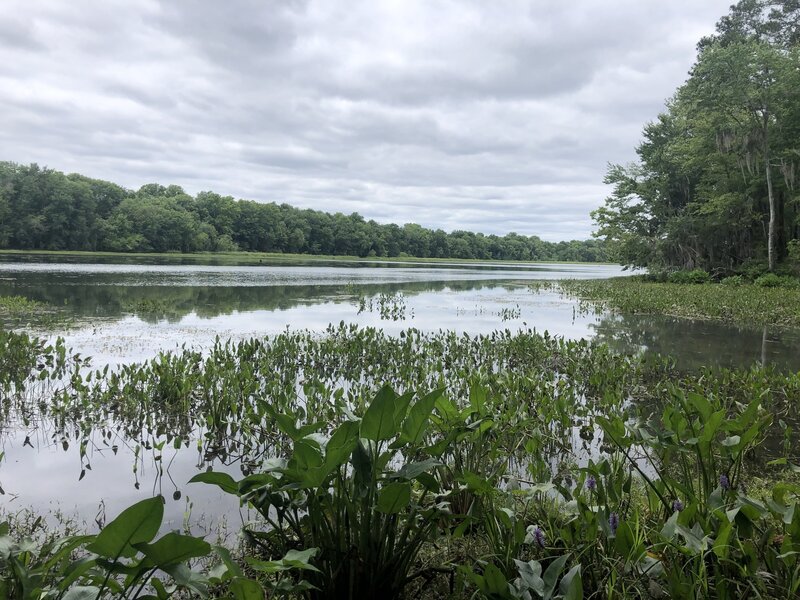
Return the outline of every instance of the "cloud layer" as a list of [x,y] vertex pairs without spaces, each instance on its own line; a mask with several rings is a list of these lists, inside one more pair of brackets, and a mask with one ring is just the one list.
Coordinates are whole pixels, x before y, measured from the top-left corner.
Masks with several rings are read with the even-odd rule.
[[592,228],[588,212],[600,205],[607,191],[602,184],[606,163],[632,160],[643,123],[655,117],[691,67],[696,43],[726,11],[730,0],[635,0],[558,2],[548,1],[354,1],[246,0],[231,2],[4,0],[0,10],[0,115],[0,160],[31,162],[111,180],[135,189],[146,182],[177,183],[190,192],[210,189],[233,196],[347,213],[355,211],[381,222],[417,222],[426,226],[504,234],[510,231],[556,240],[588,237]]

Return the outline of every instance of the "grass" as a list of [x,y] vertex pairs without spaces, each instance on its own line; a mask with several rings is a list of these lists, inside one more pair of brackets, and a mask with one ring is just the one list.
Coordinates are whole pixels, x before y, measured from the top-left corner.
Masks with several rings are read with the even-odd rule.
[[628,277],[603,280],[565,280],[556,284],[563,293],[580,299],[595,308],[629,314],[649,314],[757,325],[767,325],[785,327],[800,327],[800,288],[782,287],[764,287],[752,284],[728,285],[710,283],[704,284],[683,284],[648,282],[639,277]]
[[162,259],[210,261],[234,264],[239,262],[278,261],[302,261],[370,262],[440,264],[504,264],[515,265],[538,264],[586,264],[611,265],[617,263],[586,263],[575,261],[520,261],[466,258],[424,258],[407,256],[387,257],[364,257],[344,255],[325,255],[249,252],[242,251],[230,252],[182,253],[140,253],[68,251],[26,250],[0,250],[0,256],[17,256],[21,255],[40,256],[92,258],[107,258],[112,257],[145,260]]
[[17,295],[0,296],[0,328],[5,327],[9,328],[32,325],[41,328],[64,326],[69,323],[69,319],[65,313],[61,312],[55,307],[49,304]]
[[0,314],[4,313],[8,315],[18,316],[27,313],[44,310],[47,306],[43,303],[20,296],[0,296]]

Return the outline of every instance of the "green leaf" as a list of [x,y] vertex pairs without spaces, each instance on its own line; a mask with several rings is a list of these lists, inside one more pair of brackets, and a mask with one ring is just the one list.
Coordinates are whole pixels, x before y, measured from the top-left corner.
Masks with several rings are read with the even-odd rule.
[[726,559],[729,553],[730,547],[728,542],[734,525],[730,522],[722,524],[718,532],[713,545],[713,552],[721,559]]
[[331,470],[345,463],[349,458],[358,441],[359,422],[345,421],[334,432],[326,446],[325,463],[325,469]]
[[323,462],[322,452],[318,444],[315,441],[305,438],[294,442],[292,457],[289,462],[289,468],[300,473],[307,472],[322,466]]
[[540,597],[544,597],[544,589],[545,585],[542,576],[542,569],[541,565],[538,561],[532,560],[528,562],[523,562],[515,559],[514,561],[519,571],[519,580],[527,589],[532,590]]
[[241,577],[235,577],[230,584],[230,590],[233,595],[234,600],[264,600],[265,596],[264,591],[260,584],[254,580]]
[[562,579],[559,587],[564,600],[582,600],[583,594],[581,571],[581,565],[579,564],[573,567]]
[[235,495],[238,495],[239,491],[239,487],[236,481],[231,476],[226,473],[220,472],[205,472],[196,475],[189,480],[189,483],[196,483],[196,482],[216,485],[221,488],[224,492]]
[[377,510],[386,514],[395,514],[400,512],[409,504],[411,496],[411,484],[408,482],[395,482],[384,485],[379,494],[377,502]]
[[384,386],[372,400],[361,422],[360,433],[361,437],[376,442],[392,438],[398,431],[395,421],[395,403],[399,398],[389,386]]
[[567,562],[569,556],[568,554],[557,558],[550,563],[545,571],[543,576],[544,584],[544,598],[552,598],[554,592],[559,578]]
[[629,524],[623,521],[619,526],[616,533],[615,546],[616,551],[623,557],[627,558],[633,549],[634,549],[635,543],[632,530]]
[[498,595],[502,597],[507,597],[509,592],[508,587],[508,583],[505,577],[498,567],[491,563],[485,566],[483,577],[483,583],[481,591],[487,595]]
[[76,586],[68,590],[62,597],[65,600],[95,600],[100,592],[100,588],[93,586]]
[[165,535],[152,544],[138,544],[134,546],[141,551],[152,566],[160,567],[185,561],[189,559],[208,555],[212,548],[205,540],[172,532]]
[[300,551],[298,550],[289,550],[280,562],[292,568],[296,568],[306,570],[318,571],[318,569],[311,564],[310,561],[318,552],[318,548],[311,548]]
[[402,424],[400,439],[401,442],[411,445],[416,445],[420,443],[425,435],[431,414],[438,399],[442,396],[444,389],[440,388],[426,395],[412,406]]
[[87,551],[115,560],[121,556],[132,557],[137,553],[131,545],[150,541],[158,533],[163,517],[163,501],[159,496],[137,503],[126,509],[100,532],[92,543],[86,547]]
[[412,480],[442,464],[439,460],[429,458],[422,461],[405,464],[395,475],[395,477],[408,480]]

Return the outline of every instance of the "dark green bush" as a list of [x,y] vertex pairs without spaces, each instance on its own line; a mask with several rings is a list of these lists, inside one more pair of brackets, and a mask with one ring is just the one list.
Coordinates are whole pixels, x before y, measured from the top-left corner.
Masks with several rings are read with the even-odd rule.
[[696,269],[689,271],[677,271],[670,273],[667,279],[669,283],[684,284],[701,284],[709,282],[711,280],[709,273],[701,269]]
[[798,287],[798,280],[795,278],[787,276],[781,276],[774,273],[767,273],[757,278],[754,283],[758,286],[771,288],[774,287]]
[[735,286],[739,286],[745,284],[746,282],[745,278],[741,275],[732,275],[734,276],[725,277],[719,282],[724,285]]

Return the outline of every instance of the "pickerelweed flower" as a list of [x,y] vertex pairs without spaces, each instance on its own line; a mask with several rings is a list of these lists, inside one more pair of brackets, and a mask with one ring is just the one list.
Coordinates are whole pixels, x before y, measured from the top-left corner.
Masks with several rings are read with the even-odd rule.
[[586,488],[590,491],[594,491],[596,488],[597,484],[596,479],[593,475],[589,475],[586,480]]
[[684,503],[679,499],[677,499],[673,501],[673,505],[672,505],[674,513],[675,512],[680,512],[685,508]]
[[619,524],[619,517],[616,512],[612,512],[609,517],[608,521],[610,529],[612,534],[616,534]]
[[544,531],[540,527],[536,526],[533,532],[533,536],[536,543],[540,548],[544,548],[546,545],[546,537]]
[[728,477],[726,474],[722,474],[719,479],[720,486],[723,490],[727,490],[726,491],[730,489],[730,482]]

